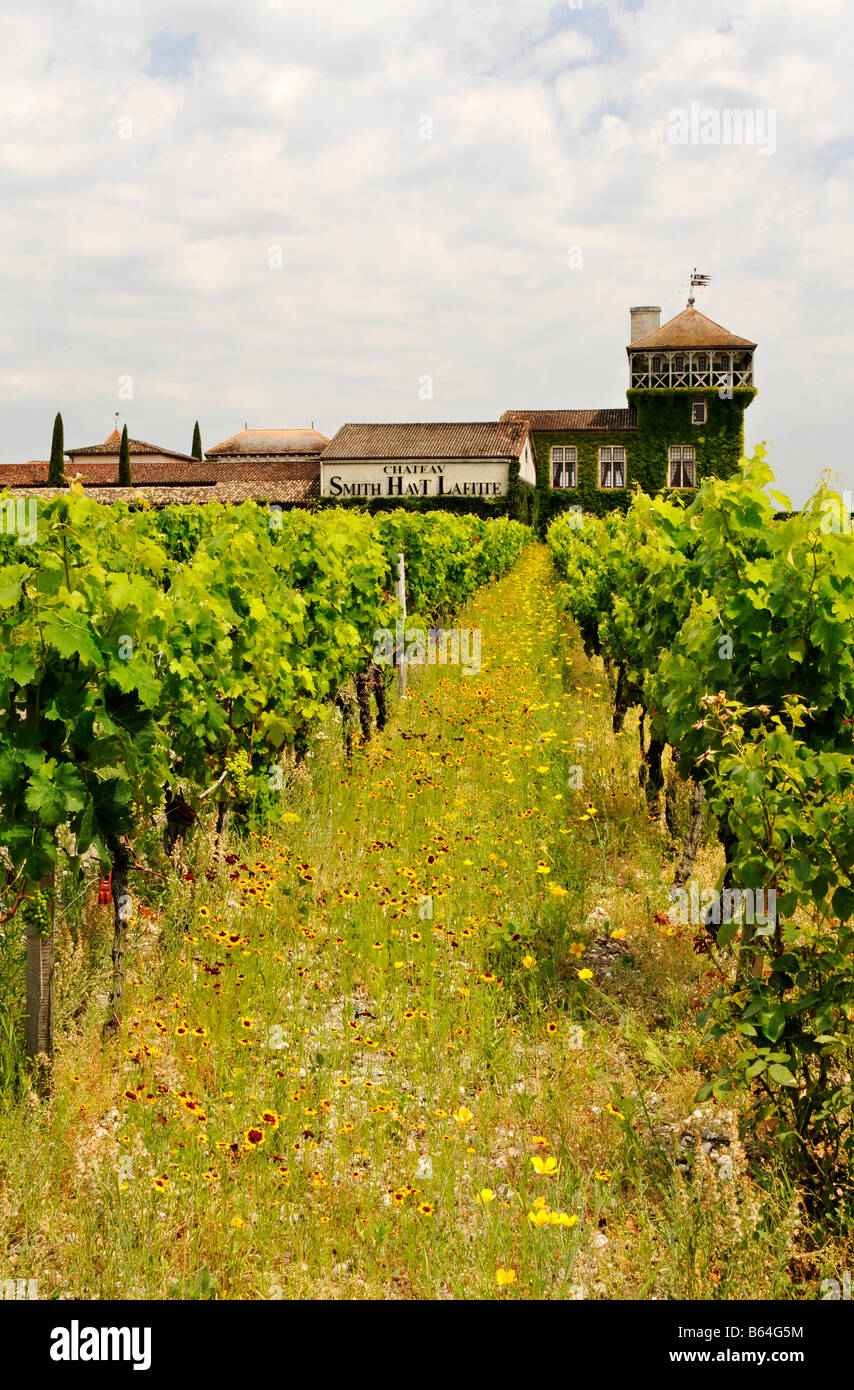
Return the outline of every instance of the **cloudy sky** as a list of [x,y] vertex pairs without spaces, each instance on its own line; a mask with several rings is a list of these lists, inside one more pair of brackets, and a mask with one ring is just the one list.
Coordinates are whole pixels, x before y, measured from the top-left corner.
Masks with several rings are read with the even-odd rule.
[[[835,468],[840,487],[854,488],[849,422],[854,334],[852,219],[854,14],[846,0],[706,2],[693,0],[204,0],[2,0],[0,7],[0,401],[0,463],[48,457],[53,413],[61,408],[69,446],[100,442],[120,415],[134,437],[189,451],[196,416],[207,448],[243,427],[315,425],[330,436],[345,420],[490,419],[508,407],[600,407],[624,404],[629,305],[660,304],[664,321],[684,307],[692,266],[713,277],[697,306],[737,334],[757,341],[757,399],[746,415],[748,446],[768,441],[780,486],[801,501],[825,466]],[[763,112],[754,145],[673,143],[674,113],[696,102],[702,110]]]

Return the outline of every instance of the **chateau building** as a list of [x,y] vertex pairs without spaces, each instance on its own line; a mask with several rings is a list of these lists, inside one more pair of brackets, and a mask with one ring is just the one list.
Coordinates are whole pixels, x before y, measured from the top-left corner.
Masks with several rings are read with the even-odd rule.
[[[102,444],[67,450],[66,478],[77,478],[97,500],[146,501],[156,506],[213,501],[236,503],[249,499],[268,504],[311,505],[319,501],[387,506],[405,502],[508,510],[541,526],[562,509],[576,504],[596,513],[627,506],[633,485],[651,493],[666,489],[690,492],[706,475],[728,476],[736,469],[744,448],[743,413],[756,394],[753,366],[756,344],[727,330],[697,310],[692,296],[684,310],[662,326],[656,305],[631,308],[626,407],[596,409],[532,408],[507,410],[498,421],[457,422],[347,423],[330,439],[313,428],[245,429],[208,450],[204,460],[135,439],[129,440],[133,487],[118,485],[119,432],[114,430]],[[47,461],[0,467],[0,489],[49,497]]]
[[476,498],[493,501],[506,496],[511,482],[519,477],[533,488],[537,479],[528,421],[466,423],[345,424],[321,455],[321,493],[325,497],[347,500]]

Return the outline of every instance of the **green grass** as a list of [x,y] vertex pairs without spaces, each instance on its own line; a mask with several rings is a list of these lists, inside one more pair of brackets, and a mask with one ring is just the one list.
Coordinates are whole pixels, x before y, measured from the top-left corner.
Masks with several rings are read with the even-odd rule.
[[[0,1140],[0,1277],[37,1277],[41,1298],[410,1298],[816,1298],[820,1278],[850,1266],[850,1251],[820,1244],[779,1171],[749,1163],[736,1137],[737,1117],[709,1104],[693,1122],[694,1095],[711,1061],[693,1022],[709,988],[707,957],[694,953],[691,929],[661,926],[674,849],[648,814],[636,776],[637,728],[612,736],[608,684],[565,627],[544,547],[530,546],[516,572],[482,593],[460,621],[482,629],[483,672],[475,678],[438,666],[417,672],[388,729],[346,763],[333,723],[285,792],[291,818],[266,837],[231,844],[234,862],[205,876],[206,837],[197,839],[198,880],[143,903],[134,924],[123,1032],[104,1049],[100,1042],[109,956],[109,910],[88,903],[80,932],[59,931],[58,1045],[52,1098],[7,1093]],[[682,1138],[694,1125],[731,1136],[732,1177]],[[701,851],[711,872],[717,851],[710,842]],[[515,1282],[499,1286],[496,1271],[515,1270]],[[535,1225],[541,1210],[567,1219]]]

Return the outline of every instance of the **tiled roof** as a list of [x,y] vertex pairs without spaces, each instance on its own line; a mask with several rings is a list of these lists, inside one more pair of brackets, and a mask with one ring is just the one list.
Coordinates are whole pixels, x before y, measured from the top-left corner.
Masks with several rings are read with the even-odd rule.
[[208,457],[244,455],[261,456],[272,454],[300,455],[321,453],[329,442],[328,438],[314,429],[246,429],[206,451]]
[[755,348],[757,344],[733,334],[692,307],[688,307],[682,312],[653,332],[629,345],[632,352],[636,350],[701,347],[712,348],[716,347],[723,348],[736,347]]
[[638,428],[637,416],[634,408],[554,410],[511,410],[504,413],[501,421],[528,421],[533,431],[566,430],[629,430]]
[[[86,495],[96,501],[104,503],[145,501],[155,506],[182,505],[215,502],[234,504],[249,500],[265,503],[307,503],[319,497],[319,476],[311,480],[288,478],[266,482],[258,480],[247,482],[223,481],[207,486],[190,486],[90,487],[86,489]],[[25,496],[48,500],[63,493],[66,489],[56,489],[41,486],[26,488]],[[11,492],[22,492],[25,490],[12,486]],[[2,489],[2,472],[0,472],[0,492]]]
[[522,418],[517,422],[449,422],[370,424],[345,424],[334,437],[322,456],[324,462],[335,460],[389,459],[398,460],[430,458],[465,459],[504,458],[519,457],[528,431]]
[[[133,461],[132,470],[134,486],[211,486],[227,483],[243,483],[310,482],[319,478],[319,463],[315,456],[309,455],[282,462],[260,461],[181,460],[149,462],[144,456]],[[78,476],[87,489],[118,486],[118,460],[86,459],[65,464],[66,477],[70,480]],[[47,484],[49,464],[33,462],[19,465],[0,465],[0,487],[41,487]]]
[[[65,450],[66,454],[74,456],[98,455],[105,456],[118,455],[121,442],[121,435],[115,429],[108,437],[103,444]],[[192,456],[166,448],[129,438],[128,443],[130,455],[160,454],[174,459],[192,461]]]

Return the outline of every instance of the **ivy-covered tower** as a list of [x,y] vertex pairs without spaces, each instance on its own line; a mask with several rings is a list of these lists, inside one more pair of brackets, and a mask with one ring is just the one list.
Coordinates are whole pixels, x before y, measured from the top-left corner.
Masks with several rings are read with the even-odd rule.
[[697,310],[692,295],[684,311],[660,327],[660,310],[656,307],[631,308],[631,341],[627,347],[630,381],[627,398],[636,411],[641,431],[667,444],[667,475],[662,485],[677,488],[695,487],[701,477],[713,474],[723,477],[733,472],[744,449],[743,411],[754,397],[753,358],[757,344],[730,332]]
[[630,309],[628,409],[534,409],[505,411],[503,421],[529,421],[537,464],[536,518],[540,527],[564,508],[575,505],[595,514],[628,507],[633,485],[651,493],[664,489],[692,492],[705,476],[729,477],[736,469],[744,451],[744,411],[755,396],[753,361],[756,344],[727,330],[697,310],[692,296],[684,310],[662,326],[658,306],[640,306]]

